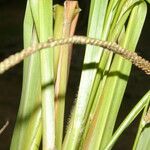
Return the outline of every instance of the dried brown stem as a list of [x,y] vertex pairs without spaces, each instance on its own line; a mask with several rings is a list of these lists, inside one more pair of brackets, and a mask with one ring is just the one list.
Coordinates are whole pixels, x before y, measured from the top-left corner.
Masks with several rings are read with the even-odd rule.
[[149,108],[146,115],[144,116],[144,120],[146,123],[150,123],[150,106]]
[[6,121],[6,122],[0,130],[0,134],[4,133],[3,132],[9,124],[9,121]]

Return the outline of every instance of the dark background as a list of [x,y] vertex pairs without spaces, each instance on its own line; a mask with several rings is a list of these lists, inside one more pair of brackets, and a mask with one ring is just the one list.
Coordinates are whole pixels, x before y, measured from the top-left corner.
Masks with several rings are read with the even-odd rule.
[[[22,63],[21,63],[2,75],[0,75],[0,129],[7,120],[11,121],[6,130],[0,135],[0,150],[8,150],[10,143],[12,135],[20,100],[22,84]],[[25,10],[26,0],[16,1],[18,0],[0,0],[0,61],[12,54],[18,51],[23,48],[23,41],[22,37],[23,25],[23,19]],[[121,108],[118,116],[118,120],[116,124],[116,128],[121,122],[128,113],[143,95],[148,91],[150,87],[149,82],[150,84],[150,78],[141,71],[133,66],[131,74],[127,88]],[[74,100],[77,91],[83,58],[84,52],[84,46],[75,46],[73,53],[69,83],[68,84],[67,100],[66,113],[67,117],[70,110],[71,105]],[[122,135],[119,140],[114,147],[113,150],[131,150],[132,146],[136,133],[140,117],[140,115],[132,124]],[[150,37],[150,27],[149,29],[150,21],[150,7],[148,7],[148,12],[147,17],[137,48],[137,53],[144,57],[148,59],[150,58],[150,43],[149,45]],[[80,0],[79,5],[82,10],[80,14],[79,21],[77,27],[76,34],[86,35],[87,24],[88,14],[90,4],[90,0]],[[63,1],[59,0],[55,1],[55,3],[63,4]]]

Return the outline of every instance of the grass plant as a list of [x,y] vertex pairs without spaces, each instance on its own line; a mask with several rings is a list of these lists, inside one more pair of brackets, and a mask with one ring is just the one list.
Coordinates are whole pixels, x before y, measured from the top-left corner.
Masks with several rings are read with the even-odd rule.
[[[114,129],[117,117],[123,98],[130,74],[132,64],[119,55],[100,47],[86,45],[85,53],[80,82],[75,101],[70,118],[70,122],[64,135],[64,122],[65,98],[72,51],[72,44],[60,46],[53,48],[47,48],[37,52],[24,60],[22,94],[16,124],[14,130],[10,150],[38,150],[42,140],[42,150],[55,150],[110,150],[123,132],[132,122],[139,113],[143,110],[143,113],[133,148],[135,150],[140,150],[142,145],[145,145],[144,150],[148,150],[150,146],[150,129],[149,125],[144,119],[148,110],[150,102],[150,92],[148,91],[135,106],[124,120],[115,132]],[[87,36],[99,39],[118,43],[124,48],[135,51],[145,20],[147,12],[147,1],[143,0],[91,0],[88,22]],[[53,37],[57,39],[69,37],[74,35],[75,30],[80,10],[77,1],[65,1],[64,6],[56,5],[53,7],[53,0],[27,0],[27,4],[24,21],[24,46],[25,48],[40,42],[44,42]]]

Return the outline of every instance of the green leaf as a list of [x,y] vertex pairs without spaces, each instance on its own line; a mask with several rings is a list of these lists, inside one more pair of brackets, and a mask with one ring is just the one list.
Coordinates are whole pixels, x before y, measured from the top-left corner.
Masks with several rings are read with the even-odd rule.
[[[103,140],[104,143],[101,144],[101,148],[103,149],[103,147],[109,140],[113,131],[114,126],[119,108],[124,94],[127,83],[127,79],[130,73],[131,65],[131,64],[119,56],[117,55],[115,55],[110,71],[109,77],[107,79],[105,87],[107,91],[103,92],[103,98],[106,96],[105,100],[103,99],[104,103],[105,102],[104,106],[108,112],[108,117],[106,121],[106,125],[104,129]],[[119,44],[122,45],[122,46],[133,51],[135,50],[140,35],[142,30],[146,15],[147,11],[147,8],[145,2],[141,2],[143,3],[137,3],[133,9],[131,15],[129,19],[129,22],[126,31],[125,35],[124,40],[121,41],[124,42]],[[104,108],[102,111],[104,116],[104,113],[106,118],[106,113]],[[114,72],[114,76],[112,75],[111,77],[111,73],[113,74]],[[109,106],[110,103],[110,108],[108,108]],[[140,20],[139,22],[139,18],[141,18]],[[116,71],[116,76],[115,74]]]
[[147,104],[148,103],[150,102],[150,91],[148,91],[138,103],[134,107],[128,115],[121,124],[118,128],[113,135],[111,139],[107,145],[104,150],[108,150],[112,149],[113,146],[119,137],[123,132],[133,121],[141,111]]
[[[83,126],[84,122],[84,116],[88,102],[90,94],[96,73],[97,68],[91,68],[90,70],[90,67],[93,63],[94,67],[97,62],[98,64],[102,51],[99,50],[102,48],[97,48],[88,45],[86,48],[85,56],[84,61],[83,70],[80,83],[79,89],[75,111],[74,117],[73,126],[71,130],[71,135],[67,143],[65,140],[65,142],[67,145],[67,149],[72,150],[77,149],[79,141],[79,138],[81,134],[81,130]],[[104,19],[106,11],[108,0],[95,0],[91,1],[90,15],[88,27],[88,36],[93,37],[95,37],[101,39],[102,35],[102,31],[104,23]]]
[[[54,22],[55,20],[54,29],[54,35],[55,39],[63,38],[62,37],[63,28],[64,16],[63,18],[64,11],[64,7],[60,5],[54,5]],[[56,78],[58,66],[60,51],[60,46],[56,46],[58,47],[54,47],[54,67],[55,79],[56,81]]]
[[[105,84],[103,82],[105,78],[101,81],[101,84],[104,85],[104,88],[100,86],[100,96],[95,98],[99,100],[98,105],[94,105],[96,108],[94,116],[90,115],[89,119],[91,120],[91,124],[86,138],[87,139],[85,142],[85,146],[90,148],[91,149],[102,149],[106,146],[105,145],[109,140],[111,138],[115,122],[120,105],[125,89],[127,83],[127,79],[129,75],[131,66],[131,64],[116,54],[113,60],[111,67],[108,74],[106,74],[107,76]],[[124,47],[134,50],[138,40],[145,19],[146,11],[145,3],[141,5],[137,3],[137,6],[134,11],[133,11],[128,24],[126,34],[125,32],[123,43],[119,43]],[[121,19],[124,20],[117,26],[122,26],[123,29],[124,25],[124,24],[127,18],[127,15],[126,17]],[[142,17],[141,22],[139,21],[138,23],[139,17]],[[133,40],[130,39],[130,38],[132,34]],[[139,9],[137,8],[139,5]]]
[[150,0],[145,0],[149,3],[150,3]]
[[[40,70],[40,59],[39,52],[36,52],[36,53],[29,57],[25,59],[24,63],[23,84],[21,99],[19,110],[15,127],[13,135],[10,149],[13,150],[28,149],[32,148],[33,149],[38,149],[39,145],[40,145],[41,135],[41,98],[40,100],[41,95],[41,91]],[[29,1],[28,1],[25,15],[24,24],[24,47],[28,47],[31,45],[29,44],[34,44],[38,42],[37,31],[36,33],[35,27],[33,24],[33,20]]]
[[150,130],[148,129],[150,129],[149,122],[148,124],[145,120],[145,117],[147,114],[149,110],[148,111],[149,107],[150,101],[150,96],[149,94],[148,100],[145,106],[141,119],[137,134],[133,147],[133,150],[136,150],[141,148],[142,146],[144,149],[143,145],[146,147],[144,148],[149,147],[150,145],[149,146],[150,142],[148,142],[150,138],[148,138],[147,133],[149,134]]
[[150,147],[150,126],[149,125],[145,127],[141,133],[140,138],[139,136],[139,140],[137,144],[136,150],[148,150]]
[[[52,149],[56,148],[55,147],[55,125],[54,106],[54,61],[54,55],[53,48],[48,48],[41,51],[40,51],[41,71],[41,76],[42,96],[42,117],[43,145],[43,150]],[[52,0],[43,0],[39,1],[38,9],[39,13],[38,15],[39,19],[39,41],[42,42],[46,41],[49,37],[53,37],[53,15],[52,4]]]

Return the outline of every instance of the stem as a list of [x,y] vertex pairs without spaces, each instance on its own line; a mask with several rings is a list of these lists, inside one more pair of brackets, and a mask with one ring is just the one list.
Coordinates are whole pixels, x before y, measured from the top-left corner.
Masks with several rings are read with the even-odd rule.
[[[57,72],[55,87],[55,114],[56,120],[55,118],[56,126],[56,146],[58,150],[60,150],[62,145],[63,131],[64,117],[65,99],[67,85],[68,81],[68,77],[69,73],[71,56],[72,51],[72,47],[69,43],[69,45],[64,45],[59,47],[59,58]],[[62,36],[64,38],[71,36],[74,34],[75,29],[78,17],[78,11],[75,10],[78,10],[78,2],[76,1],[66,1],[65,4],[64,10],[64,14],[60,14],[63,16],[61,16],[62,18],[64,17],[63,27]]]

